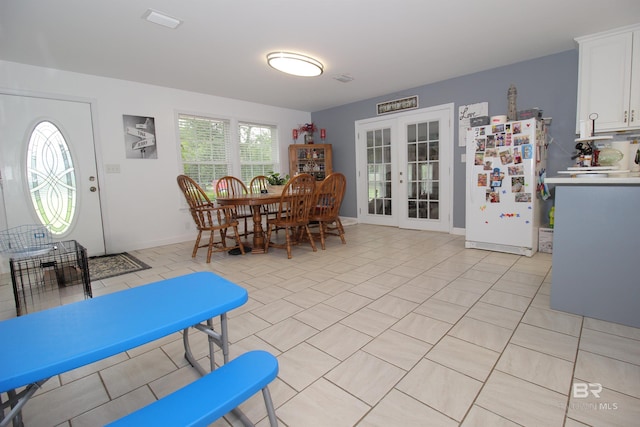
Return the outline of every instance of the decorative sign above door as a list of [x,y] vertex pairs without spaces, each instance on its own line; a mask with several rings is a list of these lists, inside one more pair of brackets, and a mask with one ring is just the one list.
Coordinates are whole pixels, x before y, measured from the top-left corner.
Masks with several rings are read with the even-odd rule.
[[409,97],[390,101],[377,104],[377,114],[380,115],[392,113],[404,110],[413,109],[418,108],[418,95]]

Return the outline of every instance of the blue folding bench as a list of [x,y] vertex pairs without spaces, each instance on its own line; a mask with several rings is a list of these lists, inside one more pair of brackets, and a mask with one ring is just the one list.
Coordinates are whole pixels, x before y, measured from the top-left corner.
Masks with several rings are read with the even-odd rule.
[[[204,376],[171,394],[107,425],[113,427],[162,425],[166,426],[206,426],[233,410],[260,390],[262,391],[271,427],[277,426],[275,411],[267,385],[278,375],[278,363],[276,358],[266,351],[254,350],[243,354]],[[245,425],[249,421],[241,413],[241,419]]]

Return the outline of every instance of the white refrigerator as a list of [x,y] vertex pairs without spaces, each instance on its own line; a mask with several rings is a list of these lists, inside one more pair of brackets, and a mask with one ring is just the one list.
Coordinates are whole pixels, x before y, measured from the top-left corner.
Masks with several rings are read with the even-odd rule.
[[530,119],[470,128],[466,140],[466,248],[476,248],[531,256],[537,251],[539,227],[543,224],[542,199],[548,197],[548,192],[544,184],[546,149],[546,138],[544,120]]

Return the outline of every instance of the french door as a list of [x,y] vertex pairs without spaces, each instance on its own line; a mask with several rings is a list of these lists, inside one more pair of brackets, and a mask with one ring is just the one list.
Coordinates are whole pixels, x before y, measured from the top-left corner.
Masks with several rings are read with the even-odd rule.
[[[54,224],[53,240],[75,240],[85,247],[91,256],[105,254],[105,248],[96,163],[91,105],[84,102],[0,93],[0,206],[0,227],[5,228],[43,223]],[[31,143],[34,134],[37,135],[35,144]]]
[[453,140],[453,103],[441,106],[398,114],[393,117],[362,120],[356,122],[356,159],[357,163],[358,219],[361,223],[395,226],[402,228],[449,232],[451,228],[452,188],[451,160]]

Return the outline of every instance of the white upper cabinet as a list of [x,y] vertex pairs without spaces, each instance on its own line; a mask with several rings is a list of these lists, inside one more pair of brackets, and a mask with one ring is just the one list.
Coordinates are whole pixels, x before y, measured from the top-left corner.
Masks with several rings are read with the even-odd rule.
[[578,110],[577,114],[576,133],[578,133],[580,120],[588,121],[592,113],[598,114],[595,126],[595,133],[636,129],[640,129],[640,25],[575,39],[579,44]]

